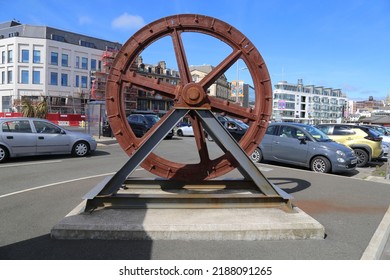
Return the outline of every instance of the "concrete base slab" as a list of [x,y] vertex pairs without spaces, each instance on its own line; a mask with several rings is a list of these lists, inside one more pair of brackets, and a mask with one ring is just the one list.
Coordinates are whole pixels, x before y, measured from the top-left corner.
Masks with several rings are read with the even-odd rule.
[[325,229],[321,224],[298,208],[294,207],[295,213],[288,213],[276,208],[240,208],[218,209],[107,209],[97,210],[90,213],[83,212],[86,203],[84,201],[51,229],[51,236],[55,239],[87,239],[132,240],[252,240],[323,239],[325,235]]

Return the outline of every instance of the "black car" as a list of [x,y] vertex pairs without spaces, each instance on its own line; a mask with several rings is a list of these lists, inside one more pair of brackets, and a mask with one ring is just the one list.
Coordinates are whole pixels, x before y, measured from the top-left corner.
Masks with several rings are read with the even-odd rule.
[[[156,115],[152,114],[132,114],[127,117],[127,120],[133,132],[136,136],[137,137],[141,137],[155,124],[160,120],[160,117]],[[171,139],[173,136],[173,131],[174,130],[170,131],[166,137],[166,139]]]
[[231,119],[220,122],[226,127],[226,128],[228,131],[238,143],[244,135],[249,127],[248,125],[243,122],[239,120],[234,119]]
[[[239,120],[226,117],[219,118],[219,116],[218,119],[225,127],[237,142],[239,142],[246,132],[249,127],[248,125],[243,122]],[[205,132],[205,136],[208,140],[212,141],[213,139],[208,135],[206,131]]]

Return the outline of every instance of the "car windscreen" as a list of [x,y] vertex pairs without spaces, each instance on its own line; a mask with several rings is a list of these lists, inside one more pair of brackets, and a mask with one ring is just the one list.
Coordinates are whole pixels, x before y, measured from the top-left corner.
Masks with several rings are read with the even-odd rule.
[[321,142],[328,142],[333,141],[323,132],[317,128],[312,126],[303,126],[302,128],[312,136],[316,141]]
[[157,122],[158,122],[160,118],[158,116],[154,115],[145,115],[145,117],[148,123],[152,125],[153,125]]

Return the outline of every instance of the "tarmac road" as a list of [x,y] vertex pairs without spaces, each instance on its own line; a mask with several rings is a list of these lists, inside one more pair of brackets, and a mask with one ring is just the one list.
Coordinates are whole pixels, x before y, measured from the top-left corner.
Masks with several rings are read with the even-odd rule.
[[[376,180],[356,179],[358,173],[347,175],[317,174],[307,170],[267,164],[259,164],[259,168],[271,182],[279,186],[294,197],[294,204],[325,226],[326,238],[322,240],[254,241],[154,241],[52,240],[49,235],[51,228],[78,204],[82,201],[81,197],[104,178],[108,174],[113,173],[121,167],[127,158],[117,144],[105,142],[94,155],[83,159],[68,157],[48,157],[40,164],[41,158],[16,160],[0,166],[0,219],[2,223],[0,234],[0,259],[41,259],[45,260],[78,259],[107,259],[196,260],[230,259],[245,260],[356,260],[361,259],[388,210],[390,203],[390,186],[387,181],[381,178]],[[189,146],[194,138],[184,138],[171,141],[162,141],[167,150],[161,149],[162,154],[175,150],[174,156],[185,162],[189,155],[177,149],[178,140]],[[388,244],[381,255],[381,259],[390,259]],[[148,173],[141,169],[135,172],[134,176],[147,176]],[[228,177],[240,176],[236,171],[228,174]]]

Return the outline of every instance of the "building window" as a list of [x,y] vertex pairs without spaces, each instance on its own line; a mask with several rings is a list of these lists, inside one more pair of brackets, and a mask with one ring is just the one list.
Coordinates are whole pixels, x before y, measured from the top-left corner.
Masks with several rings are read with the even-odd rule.
[[82,69],[86,69],[87,71],[88,67],[88,58],[84,57],[82,57],[82,61],[81,66]]
[[8,58],[7,62],[10,63],[14,62],[13,61],[13,51],[12,50],[8,50]]
[[29,71],[27,70],[22,70],[21,73],[21,83],[24,84],[28,84],[29,82]]
[[41,61],[40,50],[34,50],[33,53],[33,63],[40,63]]
[[68,74],[66,74],[62,73],[61,76],[61,86],[68,86]]
[[62,54],[62,58],[61,65],[64,67],[68,67],[68,55],[66,54]]
[[87,88],[88,80],[87,76],[81,76],[81,88]]
[[80,57],[78,56],[76,56],[75,65],[76,68],[80,68]]
[[8,70],[7,75],[7,83],[12,83],[13,79],[13,74],[12,70]]
[[33,71],[33,84],[40,84],[40,71]]
[[93,43],[81,40],[79,42],[80,47],[81,46],[92,48],[95,48],[95,44]]
[[29,50],[22,50],[22,61],[20,62],[24,63],[28,63],[29,61]]
[[65,42],[65,37],[61,36],[62,35],[51,34],[52,41],[53,40],[63,42]]
[[5,71],[2,71],[1,74],[1,84],[4,84],[5,82]]
[[50,84],[53,85],[58,85],[58,73],[54,72],[51,72],[50,75]]
[[5,51],[2,51],[1,63],[4,64],[6,60],[5,59]]
[[96,70],[97,63],[96,59],[91,59],[91,70],[94,71]]
[[58,65],[58,53],[56,52],[51,52],[51,64],[54,65]]
[[8,112],[12,111],[12,104],[11,100],[12,100],[11,96],[3,96],[2,99],[2,111],[4,112]]
[[79,75],[76,75],[75,78],[75,87],[77,87],[77,89],[80,85],[80,80]]

